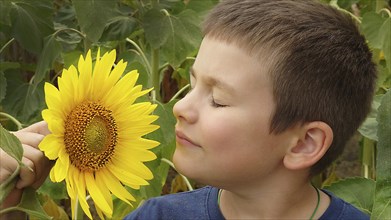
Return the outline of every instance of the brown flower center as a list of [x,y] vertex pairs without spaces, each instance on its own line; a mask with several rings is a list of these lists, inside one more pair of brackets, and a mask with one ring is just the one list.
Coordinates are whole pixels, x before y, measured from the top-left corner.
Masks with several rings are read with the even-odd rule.
[[69,155],[71,163],[82,171],[95,171],[105,166],[106,163],[110,161],[110,159],[114,153],[115,147],[117,143],[117,127],[114,119],[112,115],[112,111],[97,103],[91,102],[85,102],[75,107],[67,117],[65,124],[64,142],[66,151]]

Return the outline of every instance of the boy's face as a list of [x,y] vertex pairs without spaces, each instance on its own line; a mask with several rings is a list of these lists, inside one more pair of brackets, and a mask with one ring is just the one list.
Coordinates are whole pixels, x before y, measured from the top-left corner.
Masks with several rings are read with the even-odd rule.
[[182,174],[205,184],[228,187],[240,184],[256,183],[269,175],[273,175],[274,169],[282,165],[282,161],[288,140],[285,133],[277,136],[269,133],[269,127],[274,105],[272,94],[272,84],[266,73],[266,66],[257,57],[248,55],[244,50],[233,44],[228,44],[224,42],[206,37],[202,43],[191,73],[191,84],[192,90],[174,106],[174,114],[177,119],[176,131],[177,147],[174,156],[174,162],[177,168]]

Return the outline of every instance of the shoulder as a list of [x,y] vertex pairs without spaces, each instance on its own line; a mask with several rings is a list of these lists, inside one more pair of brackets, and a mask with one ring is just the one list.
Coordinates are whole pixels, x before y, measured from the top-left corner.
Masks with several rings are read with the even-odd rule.
[[329,191],[325,190],[321,190],[324,192],[328,195],[330,196],[331,201],[329,206],[325,212],[321,217],[320,220],[349,220],[353,219],[358,220],[369,220],[369,216],[364,213],[357,208],[350,204],[340,198],[336,197],[334,194]]
[[213,205],[214,196],[216,193],[216,205],[217,203],[217,193],[218,189],[208,186],[203,188],[191,191],[167,195],[149,199],[141,206],[125,217],[125,220],[136,219],[188,219],[190,218],[201,219],[214,218],[210,216],[211,203]]

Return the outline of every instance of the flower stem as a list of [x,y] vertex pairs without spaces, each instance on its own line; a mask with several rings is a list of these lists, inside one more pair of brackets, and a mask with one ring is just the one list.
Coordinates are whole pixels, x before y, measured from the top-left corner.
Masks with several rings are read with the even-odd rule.
[[75,214],[74,219],[77,220],[83,220],[84,218],[84,214],[82,209],[78,198],[76,200]]
[[153,97],[153,101],[161,101],[160,92],[160,84],[159,59],[159,54],[160,50],[158,49],[153,49],[152,52],[152,57],[151,61],[152,65],[152,73],[151,71],[152,79],[152,83],[149,83],[153,85],[155,93],[155,97]]
[[134,46],[141,56],[141,57],[143,60],[146,66],[147,66],[148,74],[151,74],[152,71],[151,66],[148,60],[145,55],[145,54],[142,50],[137,43],[132,40],[128,38],[126,38],[126,41],[130,43]]
[[170,102],[178,98],[178,96],[182,94],[184,91],[190,87],[190,84],[188,84],[182,88],[171,98],[169,102]]
[[[183,179],[185,182],[189,190],[192,191],[194,190],[189,181],[188,178],[183,175],[179,173],[178,173]],[[176,169],[173,163],[169,160],[165,158],[163,158],[160,160],[166,163],[170,166],[175,170],[176,170]]]
[[6,117],[7,118],[11,120],[16,125],[18,130],[22,129],[22,125],[17,119],[10,115],[6,113],[2,112],[0,112],[0,116]]
[[4,45],[0,50],[0,54],[3,52],[6,47],[12,43],[15,39],[13,38],[11,39],[5,44]]

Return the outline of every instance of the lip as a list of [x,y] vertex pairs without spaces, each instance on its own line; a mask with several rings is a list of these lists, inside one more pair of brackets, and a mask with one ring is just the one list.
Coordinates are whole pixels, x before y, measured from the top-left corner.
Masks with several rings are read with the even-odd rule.
[[176,141],[179,145],[183,146],[196,147],[200,147],[199,145],[195,143],[182,132],[178,130],[175,131],[176,135]]

